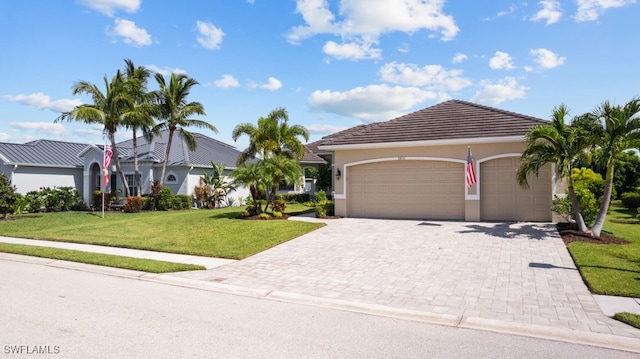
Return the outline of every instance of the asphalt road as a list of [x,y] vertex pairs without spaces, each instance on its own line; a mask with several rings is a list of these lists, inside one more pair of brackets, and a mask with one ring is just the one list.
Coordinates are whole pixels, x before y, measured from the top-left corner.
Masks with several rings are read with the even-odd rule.
[[269,300],[252,298],[88,272],[5,260],[0,261],[0,358],[27,358],[40,357],[65,358],[471,358],[637,358],[638,354],[554,341],[442,326]]

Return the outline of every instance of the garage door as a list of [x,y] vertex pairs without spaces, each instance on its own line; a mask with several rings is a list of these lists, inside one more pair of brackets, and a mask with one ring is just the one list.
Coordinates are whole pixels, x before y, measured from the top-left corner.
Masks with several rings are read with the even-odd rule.
[[520,159],[516,157],[509,157],[489,161],[481,163],[481,188],[480,197],[481,219],[485,221],[551,221],[551,168],[549,164],[541,168],[538,178],[534,175],[529,177],[530,189],[524,189],[519,186],[516,177],[516,171],[520,163]]
[[401,160],[399,161],[380,162],[354,166],[348,169],[347,184],[347,209],[349,217],[384,218],[390,218],[460,220],[464,219],[464,164],[438,161],[419,161]]

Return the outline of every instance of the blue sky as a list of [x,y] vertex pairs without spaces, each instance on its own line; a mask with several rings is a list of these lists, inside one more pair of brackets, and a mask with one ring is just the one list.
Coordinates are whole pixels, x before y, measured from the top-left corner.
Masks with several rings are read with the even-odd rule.
[[[183,72],[198,81],[189,98],[202,103],[208,116],[200,117],[218,127],[219,134],[195,130],[243,149],[247,138],[232,142],[231,130],[240,122],[254,123],[278,106],[289,110],[290,123],[303,125],[311,132],[311,140],[359,124],[386,120],[451,99],[463,99],[548,120],[553,107],[565,102],[574,116],[589,111],[606,99],[619,105],[639,95],[638,37],[640,8],[636,0],[506,1],[384,0],[208,0],[154,1],[132,0],[6,0],[0,1],[0,67],[3,71],[0,87],[0,142],[23,142],[40,138],[89,143],[104,143],[101,130],[81,123],[53,123],[60,113],[90,99],[71,94],[73,84],[81,79],[103,87],[103,77],[123,68],[125,57],[160,73]],[[117,140],[127,140],[131,135],[122,129]],[[157,88],[152,78],[148,89]]]

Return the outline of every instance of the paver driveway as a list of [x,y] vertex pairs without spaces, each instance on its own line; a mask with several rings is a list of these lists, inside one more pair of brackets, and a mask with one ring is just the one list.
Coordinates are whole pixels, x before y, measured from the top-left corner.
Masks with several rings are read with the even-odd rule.
[[587,332],[640,338],[640,331],[604,316],[583,282],[554,225],[547,223],[488,223],[381,220],[344,218],[327,221],[327,226],[249,258],[206,271],[176,275],[269,291],[285,292],[328,299],[378,305],[394,308],[468,318],[570,329]]

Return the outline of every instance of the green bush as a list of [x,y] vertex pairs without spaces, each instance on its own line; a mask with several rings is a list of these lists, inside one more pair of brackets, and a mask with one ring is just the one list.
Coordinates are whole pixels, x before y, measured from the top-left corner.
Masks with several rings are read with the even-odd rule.
[[283,212],[275,211],[272,213],[273,217],[278,218],[282,218],[283,214],[281,213]]
[[313,202],[318,203],[323,203],[327,201],[328,200],[326,194],[326,192],[322,190],[320,190],[315,193],[313,198]]
[[277,194],[276,196],[276,200],[280,200],[285,202],[288,203],[302,203],[310,201],[310,197],[309,193],[288,193],[286,194]]
[[141,212],[142,208],[142,200],[140,197],[134,196],[129,196],[131,197],[127,197],[124,204],[123,211],[129,213],[136,213]]
[[52,188],[46,187],[42,187],[37,191],[31,191],[26,194],[22,205],[23,209],[29,212],[38,212],[43,209],[49,212],[56,212],[74,210],[87,210],[86,206],[81,197],[78,190],[72,187],[56,187]]
[[260,219],[265,219],[265,220],[270,218],[269,214],[263,212],[263,214],[262,212],[259,216]]
[[154,198],[155,209],[160,211],[164,211],[168,210],[172,208],[173,200],[173,194],[171,188],[166,186],[163,186]]
[[191,207],[191,197],[187,195],[180,194],[178,195],[173,196],[172,201],[172,209],[177,210],[181,210],[190,209]]
[[[581,184],[574,184],[574,188],[582,214],[584,222],[587,226],[591,226],[595,221],[599,208],[599,203],[592,192],[587,188]],[[568,196],[568,189],[564,198],[555,197],[551,210],[563,216],[567,220],[571,219],[575,222],[575,217],[572,209],[569,194]]]
[[640,206],[640,192],[628,192],[622,194],[621,199],[623,206],[630,209],[639,208]]
[[18,203],[20,196],[16,191],[16,187],[11,185],[3,173],[0,172],[0,212],[3,218],[7,218],[9,215],[14,213],[16,203]]
[[43,201],[40,195],[39,191],[31,191],[23,196],[22,205],[22,209],[30,213],[35,213],[40,212],[43,205]]
[[327,215],[327,213],[324,206],[320,205],[316,205],[314,209],[315,211],[315,217],[318,218],[325,218]]

